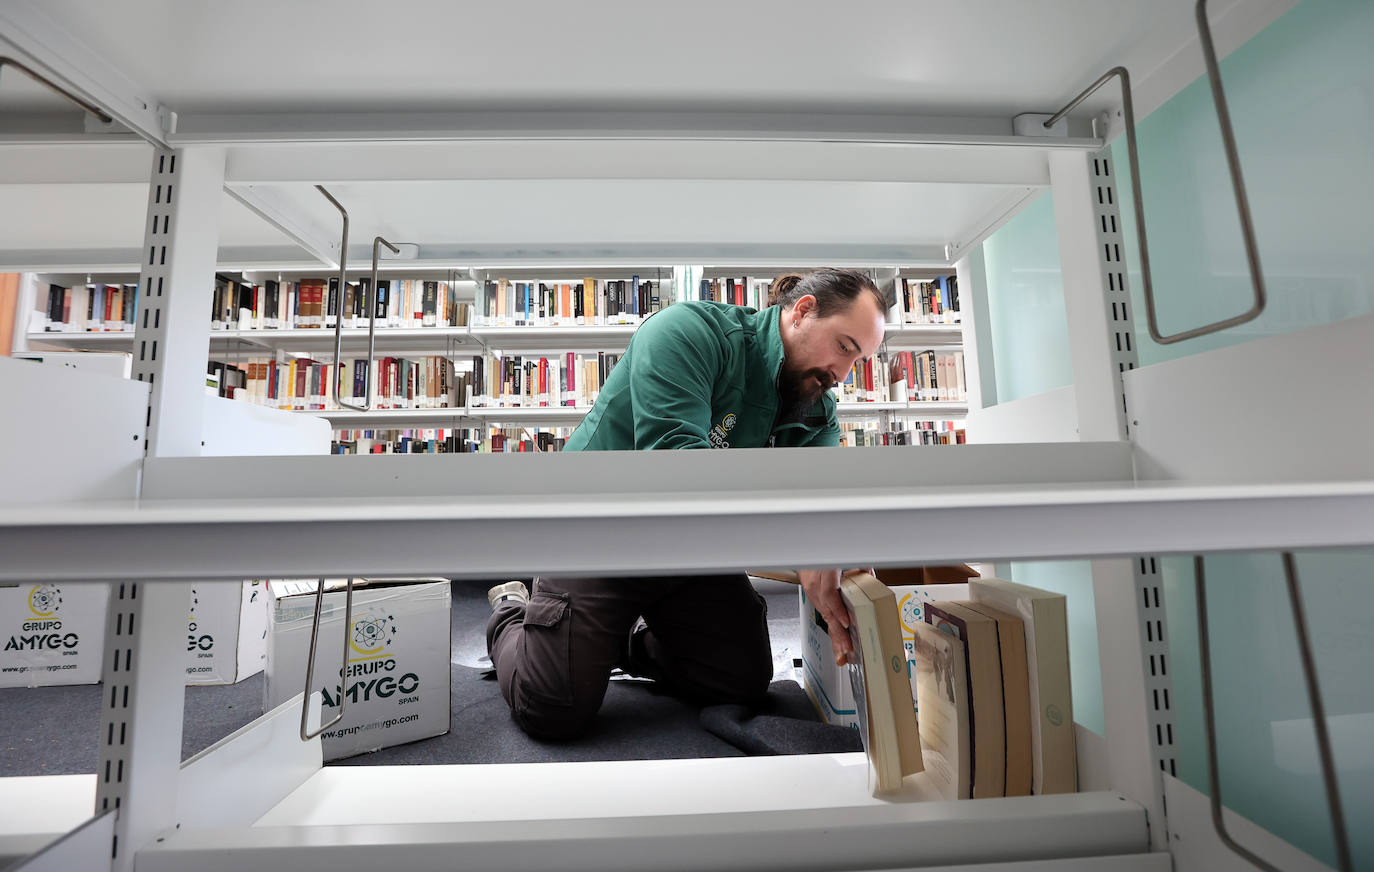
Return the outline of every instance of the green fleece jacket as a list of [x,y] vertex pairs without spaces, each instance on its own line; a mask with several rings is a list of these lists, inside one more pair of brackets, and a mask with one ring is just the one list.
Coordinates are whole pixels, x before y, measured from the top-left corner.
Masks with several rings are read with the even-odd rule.
[[600,450],[838,446],[840,439],[833,394],[826,390],[820,401],[790,420],[779,420],[778,376],[784,359],[777,306],[762,310],[710,302],[689,301],[672,305],[644,321],[601,389],[598,400],[565,445],[564,450]]

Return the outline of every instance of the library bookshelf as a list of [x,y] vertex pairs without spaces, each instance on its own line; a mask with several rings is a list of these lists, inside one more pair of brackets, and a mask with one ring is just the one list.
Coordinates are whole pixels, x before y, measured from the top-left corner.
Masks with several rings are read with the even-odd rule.
[[[687,276],[701,277],[700,297],[725,295],[722,283],[749,285],[750,297],[740,301],[762,304],[768,284],[776,274],[807,269],[774,263],[737,268],[689,266],[609,266],[594,264],[563,269],[511,266],[495,271],[456,266],[423,274],[446,277],[432,280],[456,289],[452,301],[463,308],[460,326],[396,326],[383,320],[372,332],[351,317],[340,332],[340,351],[350,359],[364,356],[371,341],[377,355],[440,355],[470,374],[474,359],[508,355],[623,353],[639,324],[629,323],[552,324],[496,326],[497,317],[481,314],[481,295],[494,293],[497,287],[565,288],[589,278],[598,284],[596,322],[616,319],[602,313],[606,282],[652,281],[664,291],[664,306],[685,298],[696,299],[697,289],[684,287]],[[532,398],[495,397],[476,403],[472,397],[451,396],[440,407],[346,409],[326,393],[323,403],[289,410],[295,413],[323,418],[337,429],[378,431],[515,428],[523,431],[575,427],[591,406],[535,405]],[[332,326],[240,329],[217,329],[210,326],[209,358],[231,363],[268,357],[303,357],[332,364],[336,332]],[[839,402],[836,415],[846,422],[870,422],[881,431],[891,431],[904,422],[952,422],[965,419],[969,405],[961,399]],[[879,360],[904,351],[964,351],[966,339],[956,308],[944,323],[907,323],[898,291]],[[28,345],[34,349],[129,351],[134,347],[134,330],[88,331],[45,330],[28,332]],[[936,278],[942,271],[869,267],[866,271],[881,281],[884,273],[893,273],[897,282]],[[263,279],[250,269],[231,278],[248,286]],[[306,274],[277,272],[279,280],[301,282]],[[101,276],[104,281],[137,281],[130,275]],[[53,275],[51,279],[80,280],[74,275]],[[38,275],[39,295],[49,278]]]

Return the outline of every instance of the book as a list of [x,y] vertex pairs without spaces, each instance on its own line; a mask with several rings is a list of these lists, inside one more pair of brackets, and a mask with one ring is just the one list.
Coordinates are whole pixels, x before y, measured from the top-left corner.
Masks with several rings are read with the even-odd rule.
[[850,674],[869,764],[870,786],[875,795],[901,789],[903,777],[923,770],[923,763],[895,598],[891,590],[869,574],[859,573],[841,578],[840,592],[852,616],[849,632],[858,661],[850,665]]
[[390,281],[379,279],[377,283],[374,317],[380,325],[389,325],[389,307]]
[[920,744],[929,781],[945,799],[972,799],[971,758],[968,725],[967,679],[962,641],[925,623],[916,625],[912,642],[917,690],[917,700]]
[[421,307],[421,326],[430,327],[436,326],[438,308],[439,290],[437,281],[423,281],[423,297]]
[[324,311],[324,327],[335,327],[338,321],[341,290],[339,286],[339,281],[337,277],[330,277],[328,283],[327,300]]
[[1001,662],[1006,751],[1005,778],[1005,796],[1030,795],[1032,779],[1029,678],[1027,668],[1024,624],[1018,616],[984,602],[964,601],[958,604],[982,613],[996,621]]
[[1003,796],[1005,789],[1005,726],[1001,666],[997,625],[994,619],[950,601],[940,601],[924,605],[924,618],[926,623],[959,639],[963,644],[964,669],[967,676],[971,793],[974,798]]
[[1042,794],[1074,792],[1077,788],[1076,760],[1068,650],[1066,599],[1063,595],[995,578],[970,579],[970,597],[976,603],[985,603],[1018,616],[1024,621],[1031,715],[1032,752],[1032,794]]
[[263,326],[268,329],[278,329],[282,326],[279,319],[280,307],[280,283],[274,280],[267,280],[265,284],[267,315]]

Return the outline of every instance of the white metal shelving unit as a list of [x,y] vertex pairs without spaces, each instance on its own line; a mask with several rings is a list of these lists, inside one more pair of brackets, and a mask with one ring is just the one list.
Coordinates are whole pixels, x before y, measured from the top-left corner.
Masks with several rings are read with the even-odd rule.
[[[368,64],[328,71],[297,50],[300,31],[346,43],[362,25],[316,9],[237,3],[202,11],[196,38],[152,2],[114,8],[14,2],[0,9],[0,47],[102,107],[115,126],[79,120],[46,94],[0,97],[18,106],[0,140],[0,184],[74,220],[34,233],[7,225],[0,266],[22,270],[139,268],[160,318],[132,338],[149,400],[139,494],[0,503],[0,578],[114,582],[108,686],[117,700],[104,713],[102,759],[116,774],[62,787],[66,801],[97,801],[98,817],[37,854],[21,869],[324,869],[368,863],[416,868],[897,868],[903,865],[994,863],[1007,870],[1217,868],[1223,850],[1149,734],[1172,714],[1150,707],[1141,590],[1159,582],[1131,574],[1136,555],[1236,549],[1359,546],[1374,542],[1374,469],[1345,462],[1355,451],[1291,461],[1284,483],[1265,479],[1274,451],[1170,442],[1171,407],[1143,415],[1149,451],[1127,438],[1109,333],[1130,328],[1109,320],[1094,190],[1112,186],[1090,157],[1121,129],[1108,96],[1090,99],[1068,129],[1044,137],[1012,116],[1055,109],[1109,57],[1152,72],[1135,83],[1137,112],[1155,108],[1201,70],[1191,58],[1187,3],[1126,2],[1111,16],[1088,16],[1068,0],[1001,7],[996,20],[974,19],[983,36],[929,42],[930,75],[898,72],[877,85],[828,40],[899,40],[873,58],[913,57],[910,33],[968,33],[969,5],[954,1],[880,9],[870,21],[819,3],[790,11],[812,24],[781,54],[665,64],[639,77],[536,63],[566,56],[587,22],[535,31],[498,6],[467,10],[446,27],[415,28],[416,19],[459,15],[420,1],[367,24],[377,39],[408,45],[405,83]],[[929,800],[918,780],[909,795],[875,803],[852,756],[769,760],[409,769],[320,768],[319,747],[294,736],[299,704],[273,713],[179,768],[178,586],[202,578],[390,572],[462,576],[534,571],[625,572],[759,564],[935,563],[968,558],[1094,557],[1107,735],[1080,742],[1082,794],[949,803]],[[210,348],[202,291],[218,263],[327,272],[340,258],[336,219],[312,188],[319,182],[351,204],[356,236],[422,240],[415,268],[461,263],[544,265],[666,263],[909,264],[968,272],[967,256],[1035,193],[1053,188],[1072,335],[1078,444],[910,448],[879,452],[827,450],[684,454],[471,456],[455,467],[422,458],[362,458],[347,477],[332,458],[198,458],[200,366]],[[725,15],[750,45],[777,27],[720,3],[675,26],[683,45],[715,46]],[[1235,0],[1213,17],[1223,44],[1242,43],[1286,8],[1285,2]],[[167,36],[221,59],[225,37],[237,35],[276,62],[178,68]],[[451,33],[519,33],[529,65],[511,64],[501,39],[469,42],[471,79],[452,76]],[[874,525],[871,548],[844,536],[783,537],[843,513]],[[509,109],[565,84],[592,105],[546,112]],[[128,224],[74,208],[108,185]],[[1138,411],[1166,390],[1135,369],[1124,387]],[[634,44],[644,34],[630,21],[595,21],[599,40]],[[206,560],[228,526],[250,536],[256,547]],[[634,549],[588,546],[610,518]],[[901,341],[933,344],[954,334],[905,328]],[[1280,844],[1273,855],[1302,869],[1311,860]],[[362,820],[345,795],[385,812]],[[1188,409],[1240,421],[1245,409]],[[1194,473],[1214,462],[1227,471],[1213,480]],[[1368,349],[1359,333],[1340,347]]]

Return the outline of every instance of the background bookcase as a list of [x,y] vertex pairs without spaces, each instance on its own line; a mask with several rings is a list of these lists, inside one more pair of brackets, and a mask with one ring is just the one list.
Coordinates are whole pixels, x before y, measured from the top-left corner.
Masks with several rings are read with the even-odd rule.
[[[566,353],[623,353],[637,325],[630,323],[500,326],[484,323],[474,310],[483,285],[501,280],[539,284],[580,283],[586,278],[602,281],[632,281],[637,277],[661,283],[667,303],[700,298],[696,282],[731,280],[765,285],[779,274],[809,269],[774,263],[724,267],[641,264],[636,266],[529,267],[513,265],[496,270],[457,266],[378,275],[422,281],[438,281],[454,289],[456,303],[469,307],[463,326],[379,326],[376,331],[376,355],[443,356],[458,370],[471,373],[473,357],[562,355]],[[378,408],[363,412],[338,407],[329,397],[326,409],[302,409],[299,413],[327,419],[336,431],[447,430],[479,431],[503,427],[527,436],[555,427],[560,433],[576,426],[591,405],[566,408],[513,405],[503,401],[472,403],[455,395],[453,405],[441,408]],[[328,326],[316,328],[211,329],[209,359],[233,364],[280,355],[334,363],[334,329]],[[902,401],[841,402],[838,411],[843,425],[890,433],[914,422],[936,422],[952,441],[968,411],[967,399]],[[953,313],[942,323],[902,323],[900,299],[890,314],[887,336],[874,367],[903,352],[964,350],[971,341]],[[118,351],[133,348],[133,332],[111,331],[62,332],[29,330],[23,339],[30,350]],[[26,276],[35,307],[40,305],[49,285],[137,282],[137,273],[37,273]],[[919,282],[953,274],[953,270],[869,266],[864,269],[898,300],[901,281]],[[321,277],[323,273],[242,271],[224,277],[251,285],[269,280],[292,282]],[[352,325],[343,329],[343,354],[349,360],[365,356],[368,330]],[[360,272],[347,275],[350,284],[371,276]]]

